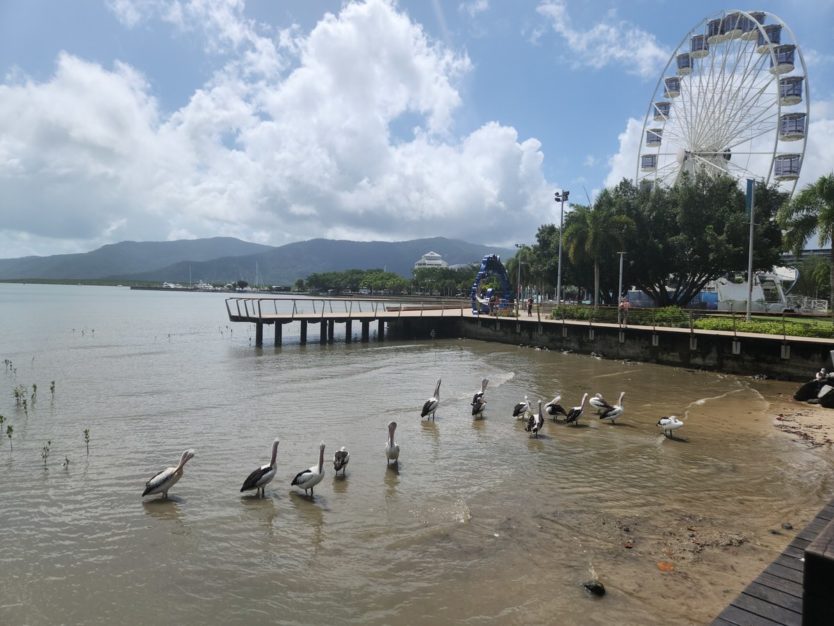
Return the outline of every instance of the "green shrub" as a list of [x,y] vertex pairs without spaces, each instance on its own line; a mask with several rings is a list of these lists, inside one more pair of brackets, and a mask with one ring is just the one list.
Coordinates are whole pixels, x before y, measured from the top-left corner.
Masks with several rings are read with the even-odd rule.
[[806,337],[820,337],[829,338],[834,337],[834,328],[788,320],[783,323],[782,321],[771,321],[753,320],[749,322],[736,318],[735,329],[732,317],[710,317],[697,320],[694,325],[697,329],[711,330],[747,332],[763,334],[795,336]]

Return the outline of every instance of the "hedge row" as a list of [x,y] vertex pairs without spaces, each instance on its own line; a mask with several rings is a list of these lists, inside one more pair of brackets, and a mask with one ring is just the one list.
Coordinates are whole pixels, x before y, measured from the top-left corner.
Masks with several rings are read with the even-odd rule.
[[[809,337],[834,338],[834,326],[811,324],[790,320],[753,320],[749,322],[739,318],[712,316],[706,317],[696,311],[690,312],[677,307],[666,307],[659,309],[630,309],[627,314],[627,323],[635,325],[689,328],[691,318],[692,324],[696,329],[746,332],[775,335],[781,335]],[[570,305],[555,308],[550,316],[555,319],[584,320],[607,323],[617,323],[617,310],[613,308],[594,308],[588,306]]]

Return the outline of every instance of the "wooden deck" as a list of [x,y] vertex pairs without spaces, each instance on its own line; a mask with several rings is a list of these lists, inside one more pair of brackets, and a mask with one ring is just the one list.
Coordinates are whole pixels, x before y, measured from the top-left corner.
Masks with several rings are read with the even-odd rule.
[[[784,625],[797,626],[813,624],[834,624],[834,591],[830,595],[831,610],[826,621],[820,622],[817,618],[803,621],[803,596],[805,585],[805,552],[834,518],[834,500],[832,500],[817,515],[793,540],[781,554],[754,580],[748,585],[712,623],[716,626],[769,626]],[[828,580],[826,588],[831,589],[834,581]]]

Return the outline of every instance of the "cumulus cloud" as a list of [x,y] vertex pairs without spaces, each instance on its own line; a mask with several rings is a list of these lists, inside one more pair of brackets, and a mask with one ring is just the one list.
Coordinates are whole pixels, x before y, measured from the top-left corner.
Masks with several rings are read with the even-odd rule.
[[[162,239],[227,235],[276,245],[317,236],[388,240],[440,235],[499,245],[528,237],[548,216],[551,185],[543,178],[541,143],[493,121],[464,136],[455,135],[454,116],[462,101],[456,83],[473,69],[467,55],[430,39],[419,25],[387,0],[345,4],[338,14],[326,14],[308,34],[296,26],[271,31],[244,18],[242,2],[112,0],[111,8],[129,28],[154,18],[205,33],[207,50],[222,60],[213,76],[178,110],[164,115],[153,96],[151,81],[139,69],[116,61],[109,68],[64,52],[58,57],[54,75],[42,82],[19,78],[0,85],[0,241],[5,256],[86,249],[118,239]],[[407,119],[412,132],[397,131]]]
[[[597,69],[614,64],[622,66],[626,72],[645,78],[655,77],[668,60],[671,52],[658,43],[654,35],[625,20],[616,20],[611,14],[588,30],[577,29],[573,24],[568,13],[566,0],[546,0],[537,7],[538,13],[547,18],[554,32],[561,36],[571,51],[570,61],[578,67],[591,67]],[[537,31],[536,37],[540,37],[542,33]]]

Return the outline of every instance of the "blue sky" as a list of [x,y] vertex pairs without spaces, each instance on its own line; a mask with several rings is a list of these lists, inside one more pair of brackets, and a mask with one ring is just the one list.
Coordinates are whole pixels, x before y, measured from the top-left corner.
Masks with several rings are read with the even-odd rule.
[[[308,0],[127,0],[59,2],[0,0],[0,257],[85,251],[120,240],[160,240],[226,235],[273,245],[316,237],[374,240],[398,240],[438,235],[497,245],[531,241],[539,224],[556,220],[553,190],[567,188],[576,202],[635,172],[643,117],[661,72],[683,37],[706,17],[734,7],[715,2],[527,0],[312,2]],[[834,2],[787,0],[754,7],[777,15],[792,28],[805,58],[811,90],[811,125],[800,185],[831,171],[834,157]]]

